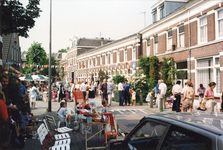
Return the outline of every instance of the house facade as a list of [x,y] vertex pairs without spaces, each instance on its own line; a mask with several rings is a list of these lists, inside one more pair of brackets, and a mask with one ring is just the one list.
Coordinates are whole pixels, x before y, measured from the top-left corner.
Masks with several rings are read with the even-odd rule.
[[[223,2],[219,0],[214,1],[196,0],[178,0],[174,1],[166,0],[159,0],[152,8],[151,14],[153,19],[152,24],[136,33],[118,40],[91,49],[85,53],[77,54],[77,50],[74,48],[70,48],[67,57],[68,64],[72,64],[73,65],[65,69],[69,70],[68,73],[67,80],[73,79],[76,80],[87,80],[93,74],[94,79],[98,77],[99,70],[103,71],[110,77],[118,72],[130,79],[133,74],[139,70],[138,63],[140,56],[150,56],[154,55],[158,57],[160,62],[162,63],[164,57],[173,57],[178,71],[178,80],[181,80],[184,84],[187,80],[191,80],[194,84],[195,89],[199,88],[199,84],[203,84],[207,89],[209,82],[213,81],[217,83],[215,90],[215,96],[218,97],[223,89],[223,84],[221,84],[221,80],[223,77]],[[71,71],[75,72],[73,76]]]

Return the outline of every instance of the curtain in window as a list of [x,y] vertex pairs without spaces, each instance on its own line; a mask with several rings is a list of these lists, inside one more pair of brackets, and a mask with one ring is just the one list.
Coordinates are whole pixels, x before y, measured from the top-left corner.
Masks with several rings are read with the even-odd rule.
[[212,58],[210,59],[201,59],[197,61],[197,67],[206,67],[213,66],[213,59]]
[[222,19],[220,20],[219,21],[219,25],[218,23],[219,29],[219,37],[223,36],[223,10],[219,10],[221,11],[218,11],[218,19]]
[[221,88],[220,75],[220,69],[216,69],[216,93],[221,93]]
[[201,42],[207,41],[207,17],[203,17],[205,18],[201,18],[200,21],[200,27],[201,25],[200,30],[200,38]]
[[184,43],[184,34],[180,34],[179,37],[179,47],[184,47],[185,46]]
[[197,86],[198,88],[200,84],[203,84],[205,88],[208,88],[209,81],[210,82],[214,81],[213,80],[213,69],[205,69],[201,70],[198,70],[197,73]]
[[168,38],[168,50],[171,50],[172,48],[172,38]]

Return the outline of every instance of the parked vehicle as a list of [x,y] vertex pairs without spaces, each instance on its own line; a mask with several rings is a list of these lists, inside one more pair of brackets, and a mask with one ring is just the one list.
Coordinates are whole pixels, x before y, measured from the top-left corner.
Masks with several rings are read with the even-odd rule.
[[109,141],[108,145],[108,149],[115,150],[218,150],[223,149],[223,115],[219,113],[220,114],[212,114],[204,112],[197,112],[195,113],[177,113],[167,114],[149,115],[140,120],[139,124],[123,139],[113,140]]

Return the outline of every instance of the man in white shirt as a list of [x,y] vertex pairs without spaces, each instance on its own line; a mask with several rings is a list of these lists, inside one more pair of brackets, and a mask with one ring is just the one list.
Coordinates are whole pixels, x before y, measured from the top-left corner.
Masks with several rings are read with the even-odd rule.
[[86,86],[83,80],[82,83],[80,87],[80,91],[82,91],[84,96],[84,100],[86,100]]
[[181,82],[182,81],[177,81],[175,85],[173,86],[172,91],[173,96],[177,99],[175,100],[174,100],[173,104],[172,111],[180,112],[180,105],[181,97],[182,87],[180,86]]
[[119,106],[125,106],[123,104],[124,98],[124,94],[123,81],[122,81],[118,84],[119,98]]
[[159,102],[159,106],[161,113],[163,111],[163,107],[165,107],[165,99],[164,101],[167,89],[167,87],[165,83],[163,83],[163,80],[160,80],[159,89],[159,96],[158,94]]

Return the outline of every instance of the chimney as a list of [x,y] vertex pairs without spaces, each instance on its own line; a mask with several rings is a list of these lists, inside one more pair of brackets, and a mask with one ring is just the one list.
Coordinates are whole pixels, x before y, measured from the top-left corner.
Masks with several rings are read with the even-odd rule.
[[103,46],[104,42],[104,38],[102,36],[101,41],[101,46]]

